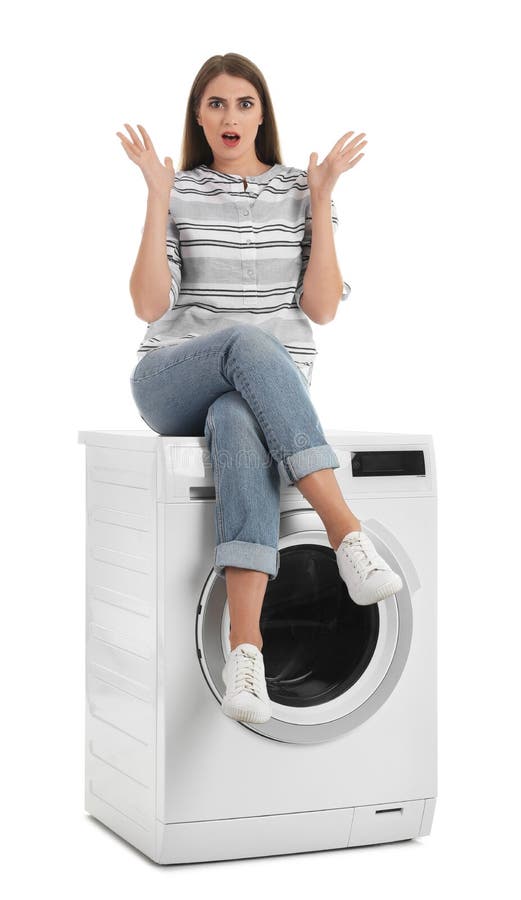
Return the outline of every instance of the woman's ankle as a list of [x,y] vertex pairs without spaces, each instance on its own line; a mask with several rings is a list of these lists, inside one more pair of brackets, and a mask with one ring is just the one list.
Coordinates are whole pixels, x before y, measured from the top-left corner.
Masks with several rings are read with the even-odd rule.
[[329,541],[333,549],[336,551],[344,537],[349,533],[353,531],[361,531],[361,522],[357,519],[351,519],[350,521],[345,523],[343,527],[337,528],[332,532],[328,532]]
[[234,635],[232,632],[230,635],[230,646],[232,652],[240,643],[249,643],[253,644],[258,647],[259,650],[262,651],[263,641],[262,636],[258,635]]

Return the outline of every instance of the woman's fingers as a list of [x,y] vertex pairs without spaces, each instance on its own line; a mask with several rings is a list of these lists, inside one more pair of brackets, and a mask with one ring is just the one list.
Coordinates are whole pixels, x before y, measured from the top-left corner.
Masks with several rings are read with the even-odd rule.
[[355,152],[363,145],[357,144],[363,136],[365,138],[365,133],[357,135],[349,142],[343,150],[341,149],[349,136],[353,135],[354,131],[349,131],[344,134],[335,144],[326,158],[330,157],[339,156]]
[[347,145],[349,146],[344,149],[346,150],[341,151],[340,155],[343,159],[345,157],[349,158],[358,152],[361,148],[367,144],[367,141],[363,141],[360,143]]
[[135,145],[128,140],[126,136],[119,132],[115,133],[117,134],[121,141],[123,147],[131,159],[136,160],[140,157],[136,152]]
[[340,149],[340,148],[345,141],[348,136],[355,134],[353,133],[355,132],[351,131],[346,133],[337,141],[333,147],[333,151]]
[[142,150],[145,149],[142,144],[139,137],[134,130],[128,123],[124,123],[129,132],[131,136],[136,149]]
[[120,139],[126,146],[130,147],[134,147],[134,144],[131,143],[125,135],[120,132],[116,132],[116,133]]
[[155,152],[152,142],[149,136],[144,127],[138,124],[137,128],[138,127],[142,133],[144,145],[147,150],[151,150]]
[[[359,144],[357,144],[361,139],[367,135],[364,132],[355,136],[346,146],[342,152],[358,149]],[[347,136],[354,134],[355,133],[351,131],[342,136],[333,149],[340,149]]]
[[349,163],[345,166],[345,170],[352,168],[355,164],[357,164],[364,155],[364,153],[361,153],[353,159],[349,161]]
[[122,142],[123,149],[124,149],[130,159],[138,164],[139,164],[139,156],[131,149],[130,149],[132,145],[130,145],[128,141],[127,143],[128,147]]
[[137,126],[140,130],[143,142],[141,142],[140,138],[131,126],[125,122],[125,126],[128,130],[131,136],[133,149],[138,155],[145,150],[150,151],[155,154],[155,150],[149,135],[144,127],[139,124]]

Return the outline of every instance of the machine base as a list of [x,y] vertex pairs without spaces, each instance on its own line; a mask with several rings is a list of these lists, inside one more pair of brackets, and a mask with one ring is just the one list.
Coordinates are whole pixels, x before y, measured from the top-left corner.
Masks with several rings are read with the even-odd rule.
[[435,807],[436,797],[389,804],[253,817],[165,824],[156,820],[154,832],[104,802],[101,798],[91,795],[86,806],[88,812],[154,861],[163,865],[250,858],[353,847],[411,839],[430,834]]

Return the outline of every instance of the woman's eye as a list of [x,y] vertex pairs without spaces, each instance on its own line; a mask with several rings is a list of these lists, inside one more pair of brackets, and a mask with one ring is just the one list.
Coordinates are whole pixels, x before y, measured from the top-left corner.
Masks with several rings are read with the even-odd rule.
[[[250,105],[246,108],[249,108],[254,105],[253,104],[252,101],[246,100],[245,101],[241,101],[241,103],[246,103]],[[215,100],[211,101],[210,102],[210,107],[215,108],[213,105],[215,103],[221,103],[221,101]]]

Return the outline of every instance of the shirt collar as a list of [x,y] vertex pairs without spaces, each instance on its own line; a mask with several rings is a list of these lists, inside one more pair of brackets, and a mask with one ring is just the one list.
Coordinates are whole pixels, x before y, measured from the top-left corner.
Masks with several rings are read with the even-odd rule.
[[[211,177],[214,181],[243,182],[243,176],[220,172],[209,168],[208,164],[201,164],[198,168]],[[276,164],[260,175],[252,176],[244,176],[246,182],[261,183],[268,183],[283,168],[282,164]]]

